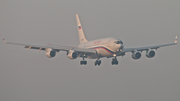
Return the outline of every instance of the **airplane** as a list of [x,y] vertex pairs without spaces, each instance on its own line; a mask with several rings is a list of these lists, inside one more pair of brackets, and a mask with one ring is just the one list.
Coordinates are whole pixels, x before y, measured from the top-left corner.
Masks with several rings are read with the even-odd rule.
[[59,45],[50,45],[52,44],[44,45],[35,45],[19,43],[7,42],[6,41],[3,36],[3,40],[6,44],[21,45],[26,47],[23,47],[29,49],[27,50],[34,49],[41,51],[42,50],[46,52],[46,56],[49,58],[55,57],[58,52],[62,51],[66,51],[67,53],[67,57],[72,60],[77,58],[78,57],[82,58],[82,61],[80,61],[80,65],[86,65],[87,63],[88,62],[84,59],[87,58],[92,59],[96,59],[95,63],[93,64],[96,66],[100,66],[101,62],[100,58],[105,58],[103,57],[112,58],[112,60],[111,64],[114,65],[118,65],[118,61],[116,57],[119,56],[123,56],[126,54],[124,53],[131,52],[132,54],[132,58],[136,60],[141,58],[141,53],[142,51],[146,51],[146,54],[145,54],[147,58],[151,58],[155,56],[155,49],[157,50],[158,48],[166,46],[175,45],[177,44],[177,36],[175,37],[175,41],[174,43],[159,45],[150,46],[131,48],[124,48],[123,42],[120,39],[112,37],[105,38],[89,41],[86,39],[78,14],[76,14],[77,27],[78,31],[79,39],[79,43],[80,43],[78,47],[65,46]]

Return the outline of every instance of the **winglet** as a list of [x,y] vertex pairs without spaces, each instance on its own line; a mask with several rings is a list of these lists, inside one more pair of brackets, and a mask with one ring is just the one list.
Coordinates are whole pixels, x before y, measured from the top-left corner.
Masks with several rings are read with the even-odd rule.
[[4,43],[8,43],[4,40],[6,39],[2,36]]
[[177,45],[177,34],[175,38],[175,42]]

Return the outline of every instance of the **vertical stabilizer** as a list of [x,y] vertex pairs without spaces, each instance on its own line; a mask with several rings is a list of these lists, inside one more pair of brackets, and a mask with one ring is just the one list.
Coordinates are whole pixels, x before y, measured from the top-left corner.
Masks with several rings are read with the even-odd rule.
[[175,38],[175,42],[177,45],[177,34]]
[[78,14],[76,14],[77,27],[79,36],[79,42],[82,43],[87,42],[87,40],[84,34],[82,26],[80,22],[80,20]]

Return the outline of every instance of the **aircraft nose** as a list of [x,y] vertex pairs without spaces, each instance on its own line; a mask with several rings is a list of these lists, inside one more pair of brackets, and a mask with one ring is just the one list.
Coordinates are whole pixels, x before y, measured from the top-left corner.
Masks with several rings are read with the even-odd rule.
[[117,49],[118,47],[117,51],[122,51],[124,47],[124,45],[122,44],[118,44],[118,45]]
[[122,45],[121,43],[120,46],[119,50],[122,51],[124,47],[123,43]]

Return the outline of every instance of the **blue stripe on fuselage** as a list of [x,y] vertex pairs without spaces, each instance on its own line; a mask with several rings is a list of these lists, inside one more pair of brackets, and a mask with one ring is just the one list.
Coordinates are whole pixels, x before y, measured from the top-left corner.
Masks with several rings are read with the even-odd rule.
[[102,46],[98,47],[94,47],[90,49],[101,49],[99,48],[103,49],[112,54],[114,54],[116,53],[107,48]]

